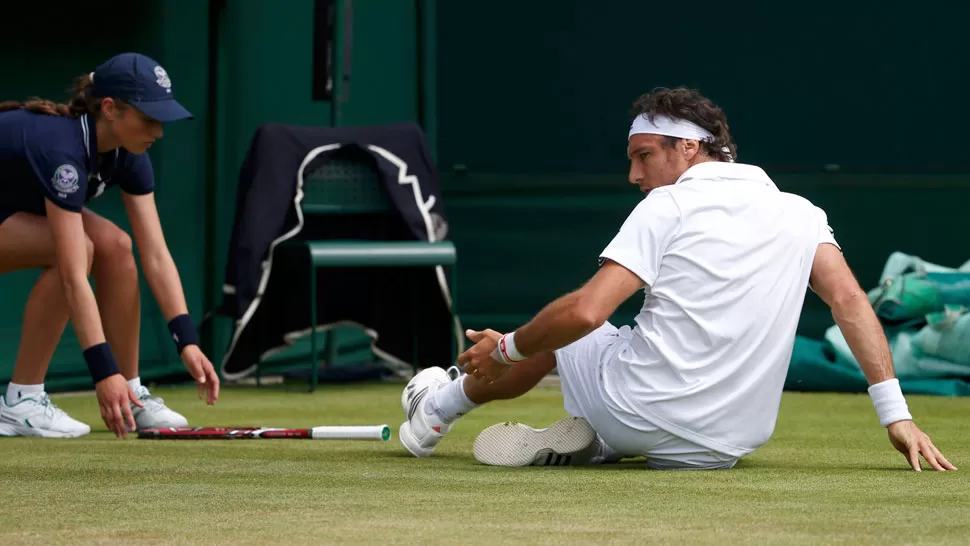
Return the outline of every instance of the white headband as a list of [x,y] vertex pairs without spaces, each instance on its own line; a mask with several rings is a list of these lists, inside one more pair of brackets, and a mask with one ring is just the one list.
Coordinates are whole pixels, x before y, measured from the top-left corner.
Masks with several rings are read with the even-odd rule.
[[694,123],[683,119],[669,117],[662,115],[656,115],[652,122],[644,113],[633,119],[628,138],[636,134],[652,134],[710,142],[714,140],[713,134]]
[[[635,134],[653,134],[700,141],[713,142],[714,138],[713,134],[696,124],[687,120],[660,115],[655,115],[652,122],[646,114],[642,114],[635,117],[630,128],[628,139]],[[726,147],[721,150],[727,155],[730,162],[735,161]]]

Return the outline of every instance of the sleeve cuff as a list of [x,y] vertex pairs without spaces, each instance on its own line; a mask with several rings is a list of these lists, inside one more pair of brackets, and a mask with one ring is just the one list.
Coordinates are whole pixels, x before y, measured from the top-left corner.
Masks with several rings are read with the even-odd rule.
[[66,202],[60,198],[53,196],[45,190],[45,198],[61,208],[71,212],[79,212],[83,209],[83,205],[76,205],[70,202]]
[[649,271],[641,265],[641,261],[636,256],[614,251],[607,251],[600,255],[600,260],[607,259],[615,262],[634,273],[648,286],[652,285],[656,279],[656,273]]
[[155,188],[146,189],[141,188],[135,189],[125,188],[121,188],[124,193],[135,196],[147,195],[155,192]]

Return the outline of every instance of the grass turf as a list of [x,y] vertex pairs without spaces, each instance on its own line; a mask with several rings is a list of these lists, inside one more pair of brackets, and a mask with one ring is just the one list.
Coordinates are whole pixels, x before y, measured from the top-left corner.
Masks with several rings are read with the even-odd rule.
[[[431,459],[411,459],[398,443],[397,431],[401,423],[400,385],[378,384],[348,387],[325,386],[312,395],[277,387],[225,389],[216,407],[206,407],[189,388],[155,389],[171,407],[185,414],[192,424],[306,427],[327,424],[389,424],[394,434],[390,442],[283,440],[166,441],[114,439],[102,425],[93,395],[55,397],[56,404],[95,429],[88,437],[70,440],[0,439],[0,474],[4,488],[0,525],[0,543],[29,544],[175,544],[356,543],[360,544],[449,543],[680,543],[703,544],[743,543],[800,544],[837,543],[963,543],[970,534],[969,470],[913,473],[889,444],[865,395],[786,393],[773,440],[728,472],[663,472],[649,470],[639,461],[594,468],[495,468],[479,466],[470,453],[475,435],[484,427],[504,420],[521,420],[539,427],[564,415],[558,388],[539,388],[517,400],[496,403],[476,410],[459,422]],[[970,400],[911,396],[908,400],[917,420],[956,467],[970,465]]]

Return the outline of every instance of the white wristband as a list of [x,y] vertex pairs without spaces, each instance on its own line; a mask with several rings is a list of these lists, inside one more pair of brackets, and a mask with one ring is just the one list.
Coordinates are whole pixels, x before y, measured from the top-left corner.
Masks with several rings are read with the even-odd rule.
[[880,424],[884,427],[895,422],[903,420],[911,420],[912,417],[908,410],[907,404],[902,392],[897,378],[893,378],[870,386],[868,389],[869,394],[880,420]]
[[522,355],[518,350],[515,344],[514,337],[514,332],[503,335],[498,341],[498,345],[491,356],[494,360],[510,365],[525,360],[526,356]]

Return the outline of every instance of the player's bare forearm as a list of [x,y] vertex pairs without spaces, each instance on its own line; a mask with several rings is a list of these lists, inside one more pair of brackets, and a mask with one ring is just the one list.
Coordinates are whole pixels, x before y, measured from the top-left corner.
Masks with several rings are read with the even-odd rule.
[[877,318],[865,293],[861,291],[832,304],[833,318],[839,327],[870,385],[894,378],[894,373],[891,352],[883,329]]
[[835,244],[821,243],[817,248],[812,270],[811,281],[815,291],[831,307],[833,318],[839,327],[870,385],[892,379],[894,375],[891,354],[885,334],[868,298],[849,268],[840,250]]
[[589,306],[585,305],[582,293],[577,291],[561,297],[546,306],[527,324],[516,330],[515,337],[516,345],[521,354],[534,355],[555,350],[574,342],[596,329],[603,321],[589,311]]
[[187,313],[187,307],[179,274],[173,259],[167,249],[160,249],[142,255],[142,263],[146,279],[166,321],[170,320],[179,315]]
[[48,220],[51,228],[56,250],[56,265],[59,272],[71,322],[83,350],[106,341],[96,298],[88,279],[89,260],[81,215],[76,212],[69,212],[47,199],[45,203]]
[[529,323],[517,330],[514,337],[517,350],[524,355],[530,356],[558,349],[574,342],[592,332],[608,319],[621,303],[643,287],[644,283],[636,274],[612,260],[606,260],[593,277],[581,288],[559,298],[548,305]]
[[69,317],[79,341],[83,349],[105,342],[105,337],[97,302],[88,280],[83,274],[75,274],[62,280],[64,294],[68,305]]
[[165,240],[153,193],[141,195],[132,195],[125,193],[123,197],[140,253],[146,279],[167,322],[179,315],[188,313],[180,277]]

